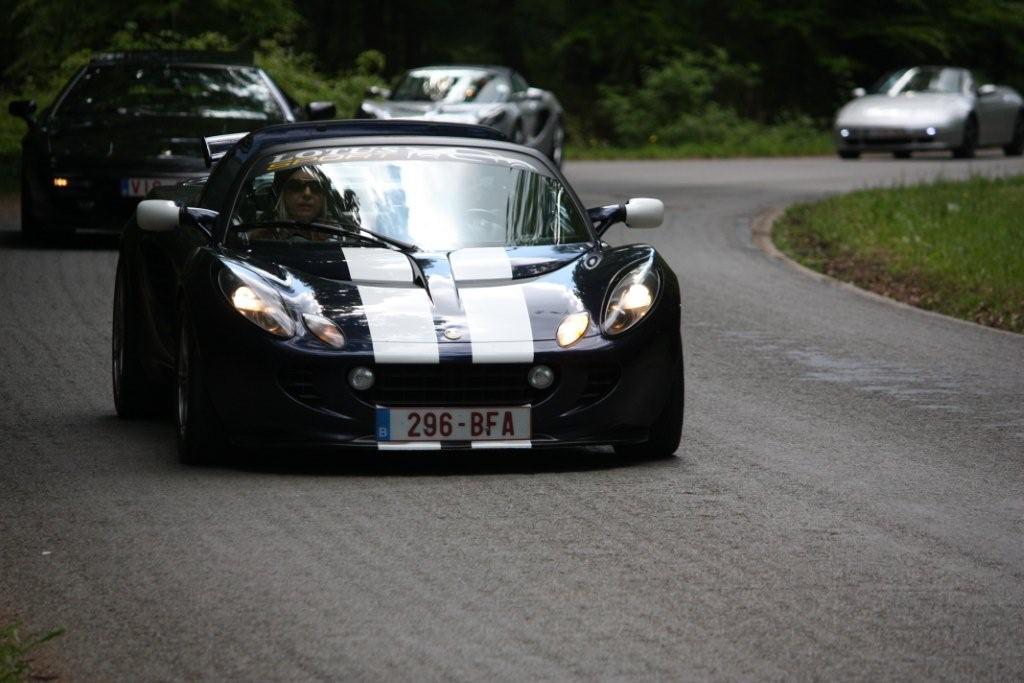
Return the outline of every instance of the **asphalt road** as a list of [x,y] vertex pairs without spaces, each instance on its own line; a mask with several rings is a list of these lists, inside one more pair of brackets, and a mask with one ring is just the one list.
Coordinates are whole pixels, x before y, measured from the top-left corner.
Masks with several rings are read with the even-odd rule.
[[114,415],[109,384],[109,330],[115,256],[113,241],[87,237],[63,248],[41,250],[21,245],[9,221],[0,237],[0,619],[20,618],[30,629],[67,628],[45,657],[50,666],[76,679],[380,679],[539,680],[635,678],[798,679],[1020,679],[1024,674],[1024,339],[889,305],[816,281],[764,256],[750,241],[750,219],[767,207],[859,187],[935,177],[1024,172],[1024,162],[989,156],[975,161],[867,159],[852,163],[829,159],[570,164],[568,172],[589,205],[638,196],[661,196],[669,209],[666,227],[634,235],[661,248],[682,280],[687,374],[685,440],[675,459],[641,462],[619,461],[609,452],[351,458],[292,454],[206,470],[177,464],[170,422],[120,422]]

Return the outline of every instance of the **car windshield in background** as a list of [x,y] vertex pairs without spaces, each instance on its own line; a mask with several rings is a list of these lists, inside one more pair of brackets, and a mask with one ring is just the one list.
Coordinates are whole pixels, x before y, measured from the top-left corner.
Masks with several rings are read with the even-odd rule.
[[879,94],[895,95],[911,93],[957,93],[961,91],[963,85],[962,78],[962,71],[958,69],[935,67],[915,67],[895,71],[880,79],[872,89],[872,93]]
[[135,64],[90,66],[61,103],[56,113],[61,116],[119,115],[134,116],[198,117],[244,119],[270,123],[285,122],[285,116],[266,83],[256,70],[242,67],[208,67],[154,64]]
[[451,104],[464,103],[491,103],[504,101],[511,90],[505,79],[493,72],[476,69],[424,69],[408,72],[395,88],[391,96],[392,100],[403,101],[443,102]]
[[466,247],[555,245],[591,241],[587,223],[565,187],[534,159],[511,152],[473,148],[413,146],[377,146],[304,150],[278,154],[264,162],[246,184],[231,221],[240,228],[230,234],[253,246],[262,241],[351,241],[348,235],[302,229],[302,224],[313,222],[336,226],[340,230],[359,228],[430,251],[448,251]]

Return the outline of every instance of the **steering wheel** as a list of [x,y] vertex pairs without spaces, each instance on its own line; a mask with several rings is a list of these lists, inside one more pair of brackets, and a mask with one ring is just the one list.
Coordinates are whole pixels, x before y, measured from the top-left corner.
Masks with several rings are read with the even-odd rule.
[[472,227],[483,228],[494,226],[504,227],[504,214],[499,210],[495,209],[473,208],[467,210],[466,213]]

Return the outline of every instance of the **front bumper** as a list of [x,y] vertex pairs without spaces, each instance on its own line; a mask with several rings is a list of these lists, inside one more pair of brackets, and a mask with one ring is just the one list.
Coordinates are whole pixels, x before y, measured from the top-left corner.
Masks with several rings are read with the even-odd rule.
[[875,151],[883,152],[910,151],[949,150],[961,144],[963,135],[962,125],[947,125],[941,126],[917,126],[909,127],[836,125],[833,131],[833,139],[838,151],[870,152]]
[[[196,324],[205,381],[212,401],[232,443],[245,447],[264,446],[315,447],[334,446],[379,449],[375,434],[376,405],[399,407],[491,406],[531,405],[532,448],[635,443],[648,439],[648,429],[665,406],[673,379],[678,382],[683,369],[678,316],[665,315],[661,321],[650,319],[613,341],[600,337],[586,338],[570,349],[561,349],[554,341],[536,342],[533,362],[516,365],[488,366],[451,361],[432,366],[375,366],[371,351],[335,352],[272,339],[232,312],[227,322],[215,311],[206,311],[211,318]],[[558,377],[552,388],[542,393],[527,388],[526,371],[535,364],[550,365]],[[359,365],[376,369],[380,378],[377,388],[359,393],[347,384],[348,370]],[[418,393],[380,384],[388,377],[420,377]],[[484,390],[467,403],[454,378],[483,378],[470,388]],[[422,392],[423,378],[437,372],[437,392]],[[484,447],[470,442],[442,442],[444,449]],[[502,448],[501,442],[485,446]]]
[[[185,179],[205,176],[207,171],[165,171],[155,172],[151,169],[139,168],[124,168],[113,170],[96,171],[78,170],[57,170],[38,180],[32,203],[33,216],[42,229],[65,231],[80,229],[117,232],[121,230],[152,183],[141,184],[137,182],[132,186],[131,181],[141,179],[158,182],[162,185],[173,185]],[[66,187],[54,187],[54,178],[61,178],[67,181]]]

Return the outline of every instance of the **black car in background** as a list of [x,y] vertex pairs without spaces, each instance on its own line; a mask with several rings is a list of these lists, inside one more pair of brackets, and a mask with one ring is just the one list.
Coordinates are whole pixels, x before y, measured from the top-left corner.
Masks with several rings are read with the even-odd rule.
[[25,120],[29,129],[22,142],[21,191],[21,222],[23,234],[29,239],[51,235],[67,235],[77,229],[119,230],[151,188],[207,175],[203,137],[257,129],[270,124],[335,117],[335,105],[328,102],[313,102],[301,108],[247,57],[233,53],[177,51],[141,51],[97,55],[70,80],[53,102],[36,117],[36,103],[27,100],[11,101],[8,112]]

